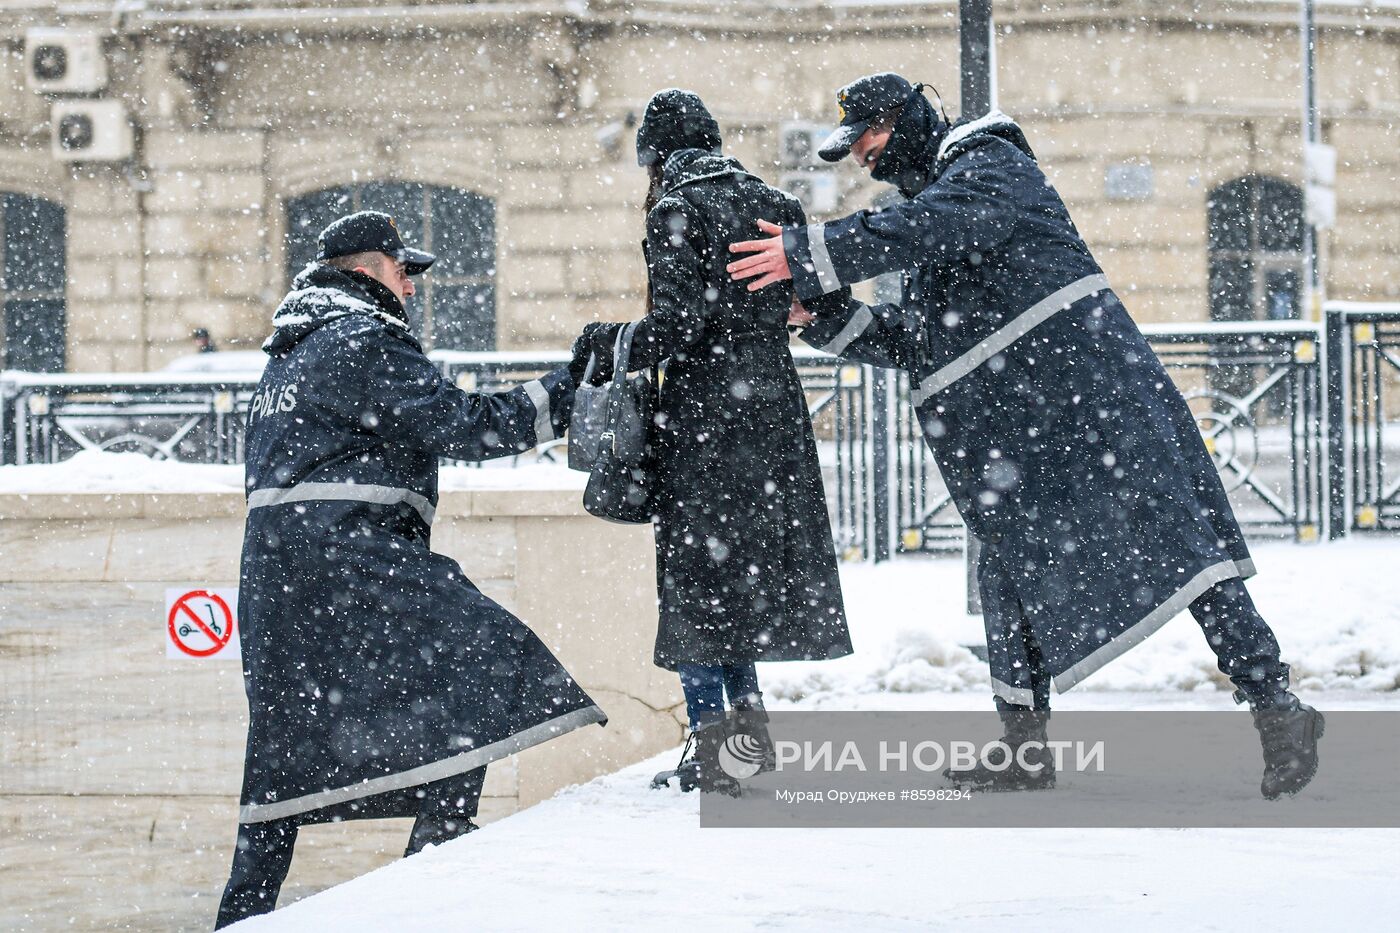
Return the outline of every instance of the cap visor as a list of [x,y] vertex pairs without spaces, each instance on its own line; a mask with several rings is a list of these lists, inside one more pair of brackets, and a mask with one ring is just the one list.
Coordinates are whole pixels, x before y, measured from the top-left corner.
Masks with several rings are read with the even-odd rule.
[[427,252],[409,248],[404,248],[398,258],[404,263],[406,275],[417,275],[426,271],[436,260],[436,256]]
[[840,126],[826,139],[818,150],[818,154],[824,161],[831,162],[839,161],[848,155],[853,145],[868,128],[868,122],[859,122]]

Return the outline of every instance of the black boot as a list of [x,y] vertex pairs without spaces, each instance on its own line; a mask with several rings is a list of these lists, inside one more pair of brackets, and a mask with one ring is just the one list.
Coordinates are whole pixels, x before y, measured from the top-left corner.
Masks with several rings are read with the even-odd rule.
[[740,792],[738,782],[721,768],[719,761],[719,752],[729,732],[727,723],[722,721],[703,726],[692,732],[683,750],[681,761],[673,771],[659,773],[652,779],[651,787],[657,789],[668,787],[670,779],[675,778],[681,791],[688,792],[698,789],[706,793],[726,793],[736,797]]
[[740,749],[747,758],[758,764],[758,774],[776,771],[776,755],[775,748],[767,727],[769,719],[765,709],[759,704],[746,707],[736,707],[733,712],[731,727],[733,733],[738,739]]
[[[1260,737],[1264,761],[1264,771],[1261,783],[1261,793],[1266,799],[1273,800],[1285,795],[1294,795],[1303,789],[1315,776],[1319,762],[1317,745],[1324,732],[1324,718],[1321,713],[1302,703],[1291,692],[1283,691],[1264,698],[1249,698],[1254,723]],[[1246,698],[1240,693],[1236,694],[1237,703]]]
[[681,775],[688,769],[693,758],[693,753],[697,732],[691,731],[688,735],[680,759],[675,768],[659,772],[652,778],[649,786],[653,789],[662,789],[667,787],[672,779],[680,779]]
[[703,793],[722,793],[739,797],[741,790],[738,780],[723,769],[720,762],[720,752],[726,740],[730,735],[729,722],[721,721],[703,727],[696,732],[695,753],[689,768],[680,775],[680,786],[683,793],[697,788]]
[[[970,768],[960,769],[948,768],[942,773],[959,788],[979,792],[1015,792],[1053,789],[1055,785],[1054,757],[1046,746],[1049,712],[1026,709],[1002,710],[1001,717],[1007,731],[1001,741],[1010,749],[1010,762],[1000,749],[993,750],[988,757]],[[1032,747],[1021,750],[1027,743],[1035,743]],[[1020,766],[1023,759],[1028,767]]]
[[420,813],[413,828],[404,856],[406,857],[416,854],[429,845],[438,845],[480,829],[470,818],[464,815],[449,815]]

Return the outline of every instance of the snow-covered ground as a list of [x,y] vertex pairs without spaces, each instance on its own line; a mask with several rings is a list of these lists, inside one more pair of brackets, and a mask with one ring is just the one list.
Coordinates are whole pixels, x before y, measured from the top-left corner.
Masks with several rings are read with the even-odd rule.
[[[579,787],[473,834],[246,923],[251,931],[508,930],[880,930],[1035,931],[1136,930],[1385,930],[1400,911],[1400,830],[699,829],[697,796],[646,789],[650,775],[674,763],[678,749]],[[842,568],[857,653],[837,662],[763,666],[765,688],[781,707],[834,709],[987,709],[986,670],[961,644],[978,641],[981,628],[963,615],[963,568],[958,560],[910,560]],[[1264,615],[1272,621],[1307,699],[1323,709],[1400,709],[1400,581],[1394,577],[1400,542],[1376,539],[1317,546],[1265,543],[1255,549],[1260,572],[1251,588]],[[1233,709],[1195,622],[1185,615],[1055,704],[1060,709]]]
[[[699,829],[697,795],[647,790],[648,777],[675,759],[670,752],[577,788],[470,835],[238,926],[249,931],[516,930],[955,930],[959,931],[1212,930],[1390,930],[1400,905],[1400,832],[1392,830],[1027,830]],[[1161,702],[1157,695],[1121,697],[1135,704]],[[1394,695],[1371,695],[1379,706],[1393,705]],[[1354,693],[1324,705],[1356,705]],[[963,705],[970,695],[951,694],[948,705]],[[1189,708],[1204,705],[1202,699],[1180,694]]]

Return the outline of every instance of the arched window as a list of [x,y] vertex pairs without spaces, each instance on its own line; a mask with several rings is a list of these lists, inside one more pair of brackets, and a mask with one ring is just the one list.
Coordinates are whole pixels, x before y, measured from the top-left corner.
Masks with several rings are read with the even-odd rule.
[[393,216],[406,242],[436,254],[439,261],[416,283],[422,286],[408,303],[409,323],[428,348],[471,350],[495,349],[496,337],[496,250],[495,209],[492,199],[462,189],[405,182],[376,182],[323,189],[287,201],[287,275],[289,280],[315,257],[317,234],[336,217],[359,210],[380,210]]
[[1208,200],[1209,296],[1212,321],[1282,320],[1300,317],[1302,293],[1304,224],[1304,201],[1301,189],[1278,178],[1250,175],[1223,184],[1211,191]]
[[3,340],[0,344],[0,368],[45,372],[62,372],[66,363],[66,236],[65,210],[61,205],[36,197],[11,193],[0,194],[0,247],[3,251],[3,261],[0,265],[0,299],[3,311]]

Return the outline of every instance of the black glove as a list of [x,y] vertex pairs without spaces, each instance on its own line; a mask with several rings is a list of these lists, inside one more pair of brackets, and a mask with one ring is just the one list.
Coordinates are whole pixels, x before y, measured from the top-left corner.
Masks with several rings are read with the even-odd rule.
[[577,384],[582,384],[590,356],[596,357],[596,363],[588,381],[594,385],[600,385],[612,378],[615,345],[618,333],[627,325],[620,323],[589,323],[573,346],[573,357],[568,367]]
[[575,340],[572,349],[572,356],[567,366],[570,376],[576,387],[580,386],[584,383],[584,379],[590,357],[592,353],[586,331]]

